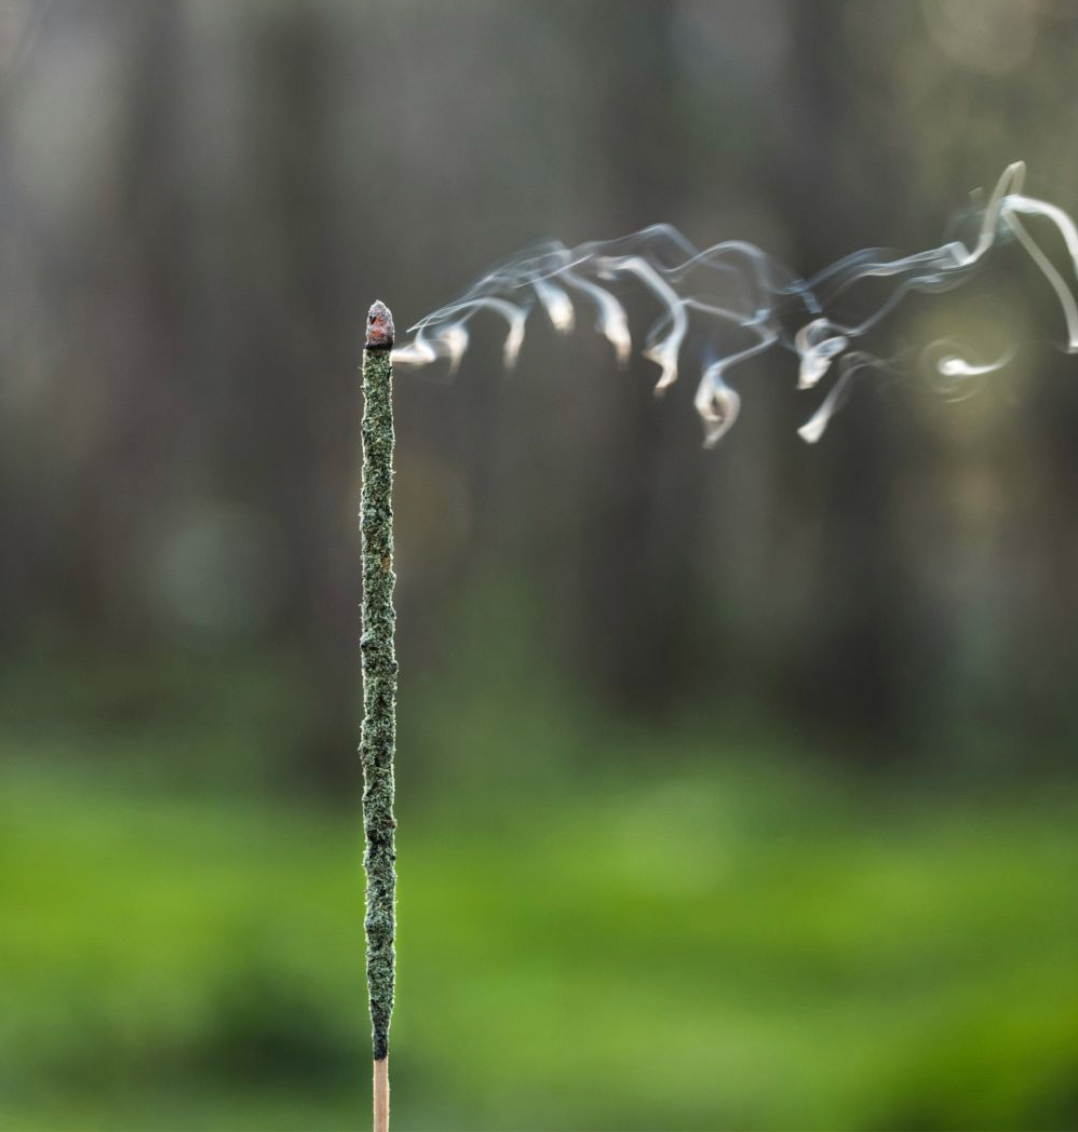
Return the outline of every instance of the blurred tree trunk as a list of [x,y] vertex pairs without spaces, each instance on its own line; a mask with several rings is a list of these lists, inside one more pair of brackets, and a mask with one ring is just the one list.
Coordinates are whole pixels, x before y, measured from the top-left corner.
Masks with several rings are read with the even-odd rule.
[[[825,471],[822,494],[825,523],[811,600],[816,615],[808,618],[794,655],[780,662],[776,694],[804,720],[813,721],[823,734],[849,732],[860,750],[883,756],[902,737],[907,717],[902,675],[912,660],[904,651],[911,596],[892,520],[893,489],[899,465],[895,421],[886,419],[884,402],[867,387],[834,423],[812,456]],[[847,230],[851,216],[866,224],[894,214],[896,179],[888,169],[876,168],[872,201],[842,198],[839,171],[861,151],[849,111],[853,98],[841,29],[845,4],[840,0],[822,0],[812,5],[789,4],[793,49],[788,116],[780,131],[781,142],[774,146],[773,190],[783,206],[798,270],[810,275],[846,253],[857,235]],[[801,443],[792,437],[779,458],[788,471],[804,455],[791,449]],[[796,510],[799,477],[782,473],[793,494],[787,505]]]
[[[591,517],[576,553],[580,581],[579,652],[593,680],[629,712],[661,710],[676,695],[688,653],[684,646],[690,621],[698,606],[692,549],[704,489],[699,427],[684,403],[692,373],[661,403],[653,394],[658,368],[639,356],[647,321],[659,313],[652,304],[633,320],[634,350],[627,374],[617,376],[621,387],[610,403],[602,445],[602,476],[581,481],[581,498]],[[612,25],[618,24],[617,53],[604,57],[604,89],[596,109],[606,145],[598,175],[617,188],[603,226],[609,236],[627,234],[657,222],[676,219],[684,202],[680,185],[692,183],[692,168],[673,168],[669,157],[681,149],[676,60],[672,38],[676,12],[670,4],[644,3],[627,9],[616,2],[587,5],[584,42],[599,45]]]
[[[326,50],[336,17],[332,7],[298,4],[263,22],[251,74],[255,102],[275,128],[271,145],[261,152],[263,184],[251,184],[251,194],[262,201],[264,236],[277,286],[263,293],[252,323],[238,339],[243,350],[247,404],[236,406],[235,428],[241,434],[257,423],[256,456],[245,488],[254,500],[270,500],[289,557],[291,585],[280,628],[304,656],[303,695],[316,695],[321,709],[310,718],[305,741],[294,753],[296,778],[315,781],[339,797],[342,785],[358,790],[359,774],[355,753],[358,694],[358,548],[355,544],[356,464],[342,466],[336,455],[358,455],[359,417],[342,420],[339,406],[356,402],[358,351],[362,341],[363,314],[356,311],[354,326],[339,326],[332,290],[337,273],[329,268],[340,251],[334,238],[331,183],[334,166],[328,147],[331,108],[327,104]],[[332,565],[342,542],[353,547],[351,602],[339,606]]]

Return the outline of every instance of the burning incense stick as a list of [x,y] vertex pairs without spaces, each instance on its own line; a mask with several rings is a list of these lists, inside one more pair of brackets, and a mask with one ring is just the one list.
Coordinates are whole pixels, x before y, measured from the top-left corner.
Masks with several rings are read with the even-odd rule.
[[392,314],[382,302],[375,302],[369,312],[363,363],[364,412],[362,426],[363,465],[360,515],[363,587],[361,648],[364,707],[360,751],[364,777],[363,807],[365,834],[367,975],[372,1026],[374,1132],[387,1132],[389,1119],[388,1038],[394,995],[395,959],[394,945],[395,931],[394,762],[396,730],[397,662],[395,656],[392,487],[394,436],[392,405],[392,356],[394,329]]

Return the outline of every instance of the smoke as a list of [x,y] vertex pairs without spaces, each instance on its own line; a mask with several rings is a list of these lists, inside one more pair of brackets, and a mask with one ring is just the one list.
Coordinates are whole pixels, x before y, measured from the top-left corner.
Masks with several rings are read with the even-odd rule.
[[[644,337],[642,355],[660,368],[655,392],[661,393],[677,381],[687,338],[702,339],[710,362],[701,373],[694,401],[709,447],[719,441],[737,420],[741,396],[726,382],[730,369],[777,344],[799,357],[798,390],[815,389],[835,365],[836,375],[819,407],[798,433],[807,443],[816,443],[848,395],[853,377],[869,368],[888,368],[887,364],[850,344],[870,332],[910,293],[948,290],[968,281],[997,242],[1012,236],[1021,244],[1057,296],[1066,330],[1065,350],[1078,353],[1078,233],[1071,218],[1057,206],[1022,194],[1026,166],[1020,161],[1007,167],[984,206],[978,209],[976,235],[969,243],[956,239],[906,257],[874,248],[849,255],[807,279],[798,277],[752,244],[732,240],[699,251],[671,225],[657,225],[617,240],[587,243],[571,249],[555,241],[532,249],[493,269],[459,298],[428,315],[411,327],[412,340],[392,353],[397,364],[423,366],[444,358],[455,374],[469,345],[469,321],[486,311],[503,319],[507,328],[503,357],[510,368],[520,353],[529,316],[539,306],[557,331],[568,334],[586,311],[623,365],[632,354],[630,319],[618,295],[631,290],[647,292],[660,308]],[[986,362],[952,339],[926,345],[923,357],[934,373],[934,382],[948,397],[963,397],[973,381],[1001,368],[1015,355],[1013,348]],[[1075,278],[1066,280],[1027,228],[1028,218],[1038,218],[1062,237]],[[848,307],[856,285],[874,296],[858,318],[838,313]]]

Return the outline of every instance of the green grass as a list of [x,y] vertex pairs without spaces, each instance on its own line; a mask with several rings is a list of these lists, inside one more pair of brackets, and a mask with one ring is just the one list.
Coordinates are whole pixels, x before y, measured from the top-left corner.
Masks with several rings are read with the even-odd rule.
[[[901,797],[831,781],[827,773],[767,759],[655,765],[628,758],[623,772],[591,772],[571,799],[549,787],[515,788],[510,781],[400,807],[399,999],[392,1032],[395,1129],[1051,1128],[1078,1122],[1078,914],[1072,891],[1078,867],[1078,797],[1060,790],[970,801]],[[0,795],[0,1127],[11,1129],[358,1129],[366,1126],[369,1055],[363,974],[361,843],[359,818],[302,804],[174,793],[19,766]]]

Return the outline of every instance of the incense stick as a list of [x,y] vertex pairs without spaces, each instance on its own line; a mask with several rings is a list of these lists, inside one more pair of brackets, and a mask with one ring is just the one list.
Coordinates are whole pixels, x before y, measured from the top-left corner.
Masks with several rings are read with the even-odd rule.
[[392,405],[392,350],[394,334],[392,315],[383,303],[377,302],[370,308],[363,362],[364,411],[362,425],[363,464],[360,515],[363,590],[361,651],[364,707],[360,751],[364,777],[363,808],[365,834],[367,975],[372,1027],[374,1132],[387,1132],[389,1120],[388,1040],[394,993],[395,965],[395,820],[393,815],[397,672],[394,643],[395,631],[392,492],[394,433]]

